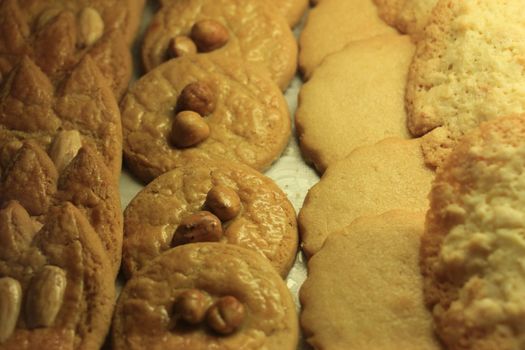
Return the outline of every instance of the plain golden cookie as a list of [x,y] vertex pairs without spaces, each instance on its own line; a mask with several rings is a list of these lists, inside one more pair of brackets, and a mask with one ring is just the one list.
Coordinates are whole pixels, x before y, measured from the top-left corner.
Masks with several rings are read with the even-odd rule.
[[302,306],[301,323],[307,342],[317,349],[389,349],[438,350],[440,347],[433,333],[431,316],[423,303],[422,282],[418,264],[418,252],[424,224],[424,214],[405,211],[390,211],[379,216],[361,217],[340,231],[332,234],[328,237],[323,247],[308,263],[308,277],[301,288],[300,295]]
[[422,38],[417,44],[417,52],[411,65],[407,86],[406,101],[409,129],[416,137],[432,130],[442,129],[439,136],[428,140],[434,144],[426,147],[435,150],[427,157],[427,162],[433,165],[439,165],[460,137],[484,121],[502,116],[525,111],[525,72],[523,68],[525,57],[525,19],[522,15],[524,3],[520,0],[501,1],[497,0],[484,1],[476,0],[440,0],[433,11]]
[[407,73],[415,49],[409,37],[395,34],[381,36],[351,43],[344,49],[326,58],[317,68],[311,78],[301,87],[298,106],[295,116],[296,129],[303,156],[307,161],[313,163],[321,173],[331,164],[343,158],[359,146],[370,145],[388,137],[410,138],[410,134],[406,126],[406,115],[404,101]]
[[148,73],[135,83],[122,101],[121,106],[124,140],[124,156],[130,170],[143,181],[147,182],[169,170],[192,163],[197,159],[224,159],[241,162],[259,170],[264,170],[279,156],[287,144],[290,135],[291,123],[287,105],[279,88],[261,72],[249,68],[241,62],[222,59],[214,59],[209,55],[186,56],[167,62]]
[[191,53],[203,53],[217,57],[224,60],[238,59],[249,63],[256,64],[267,71],[270,76],[284,91],[295,74],[297,62],[297,44],[288,24],[275,8],[259,0],[179,0],[170,2],[160,8],[152,20],[146,32],[142,48],[142,55],[145,69],[149,71],[172,57],[179,57],[178,53],[173,55],[172,45],[176,37],[182,36],[189,40],[194,49]]
[[115,297],[115,287],[110,263],[100,241],[86,219],[73,205],[66,203],[51,209],[43,221],[43,225],[35,221],[17,201],[10,201],[0,211],[0,302],[1,310],[0,347],[5,350],[34,349],[97,349],[101,347],[109,330]]
[[406,140],[392,138],[380,142],[374,145],[357,148],[350,155],[329,167],[323,175],[320,181],[309,190],[299,214],[298,219],[299,229],[302,241],[302,247],[307,256],[315,254],[320,248],[329,234],[344,227],[360,216],[365,215],[376,215],[392,209],[426,210],[428,205],[427,195],[429,191],[434,174],[432,170],[425,166],[420,148],[420,139]]
[[232,245],[215,243],[197,243],[180,246],[169,250],[153,260],[128,281],[118,300],[113,325],[113,349],[193,349],[197,350],[214,349],[270,349],[293,350],[298,346],[298,321],[294,303],[285,283],[266,259],[253,251]]
[[[244,165],[230,162],[207,162],[183,166],[162,175],[146,186],[129,204],[125,212],[125,235],[123,251],[124,270],[128,276],[134,273],[155,257],[175,245],[198,241],[212,240],[236,245],[251,249],[266,257],[280,274],[285,278],[296,257],[298,238],[295,211],[284,193],[271,179]],[[216,236],[205,235],[205,229],[195,230],[192,239],[184,239],[180,230],[190,216],[203,211],[218,217],[221,230]],[[200,219],[195,217],[191,224],[198,225]]]
[[380,34],[396,33],[395,30],[382,21],[372,0],[324,0],[310,10],[299,40],[299,67],[304,77],[308,79],[316,67],[330,54],[342,50],[349,42],[370,38]]
[[433,314],[438,334],[449,349],[523,349],[525,334],[521,325],[525,316],[525,306],[522,296],[525,289],[525,278],[523,270],[525,247],[523,209],[525,202],[525,117],[521,116],[505,117],[483,123],[460,141],[437,173],[430,197],[430,206],[421,248],[421,269],[424,277],[425,299]]

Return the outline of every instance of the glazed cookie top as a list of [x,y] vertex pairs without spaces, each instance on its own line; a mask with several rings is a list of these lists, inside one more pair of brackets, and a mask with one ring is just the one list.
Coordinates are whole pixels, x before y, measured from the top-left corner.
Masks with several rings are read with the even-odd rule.
[[130,90],[121,103],[124,143],[124,156],[131,171],[142,180],[146,182],[169,170],[193,162],[196,158],[215,159],[226,159],[243,162],[259,170],[267,168],[280,154],[287,144],[290,133],[290,118],[286,102],[279,88],[263,74],[249,68],[240,62],[227,59],[202,55],[182,57],[165,63],[142,77]]
[[122,142],[120,114],[116,101],[105,80],[91,58],[87,55],[62,82],[58,88],[54,88],[49,78],[27,57],[22,59],[20,63],[7,77],[0,89],[0,127],[2,143],[8,139],[17,140],[34,139],[46,150],[57,134],[63,130],[78,130],[83,144],[91,146],[101,154],[105,163],[113,175],[116,183],[120,173],[122,154]]
[[113,182],[113,175],[109,173],[98,153],[89,146],[83,146],[78,131],[71,130],[60,132],[54,139],[47,152],[35,142],[31,141],[20,142],[16,140],[5,143],[0,133],[0,175],[0,207],[12,200],[18,201],[30,215],[41,221],[46,219],[48,211],[54,206],[60,205],[65,202],[71,202],[87,219],[101,241],[110,259],[114,277],[118,273],[120,265],[123,225],[118,188]]
[[46,216],[43,225],[34,221],[18,202],[10,201],[0,212],[0,308],[1,312],[0,345],[3,349],[97,349],[101,347],[109,330],[115,295],[115,287],[112,274],[107,272],[111,269],[109,261],[97,236],[83,215],[71,204],[66,204],[52,208]]
[[[126,40],[130,43],[137,25],[139,11],[138,9],[125,11],[129,4],[125,1],[114,0],[108,1],[53,1],[27,0],[23,1],[7,0],[0,5],[0,74],[4,76],[25,56],[31,57],[53,82],[58,84],[73,67],[87,55],[91,56],[104,76],[108,80],[115,95],[120,97],[127,87],[131,74],[131,55]],[[139,0],[134,7],[141,7]]]
[[201,241],[217,241],[245,247],[253,250],[266,257],[282,276],[286,276],[296,256],[298,236],[294,209],[286,196],[272,180],[245,165],[228,162],[212,162],[206,161],[181,167],[164,174],[153,181],[137,194],[125,210],[125,236],[123,250],[124,270],[129,277],[156,256],[176,245]]
[[179,0],[170,2],[161,8],[154,17],[145,35],[142,51],[143,62],[146,70],[150,70],[172,57],[180,57],[179,50],[172,48],[178,46],[177,41],[182,37],[192,48],[191,53],[208,53],[228,62],[232,59],[236,59],[257,64],[266,70],[274,80],[284,91],[295,74],[297,58],[297,45],[294,37],[286,21],[274,8],[263,1],[252,0]]
[[525,278],[523,269],[525,248],[523,210],[525,203],[525,115],[500,118],[484,123],[462,138],[437,173],[430,195],[430,208],[427,217],[425,233],[422,240],[421,259],[421,268],[424,278],[424,289],[426,302],[433,312],[437,332],[448,348],[475,349],[518,349],[524,346],[525,333],[521,325],[525,314],[522,296],[525,289]]
[[298,341],[298,322],[294,303],[285,283],[266,259],[250,250],[232,245],[213,243],[198,243],[180,246],[169,250],[153,260],[130,279],[122,291],[117,304],[113,325],[113,349],[155,349],[159,348],[203,350],[212,348],[223,349],[276,349],[289,350],[296,349]]

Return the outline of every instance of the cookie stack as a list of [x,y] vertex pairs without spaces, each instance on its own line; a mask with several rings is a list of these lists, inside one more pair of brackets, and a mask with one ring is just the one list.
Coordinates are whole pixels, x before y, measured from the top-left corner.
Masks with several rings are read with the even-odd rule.
[[[524,112],[523,90],[525,47],[523,10],[525,3],[518,1],[439,0],[435,1],[355,1],[350,5],[341,1],[323,0],[311,11],[301,38],[300,65],[307,80],[301,90],[296,124],[304,158],[324,174],[319,183],[309,191],[299,215],[299,224],[304,252],[309,256],[309,275],[301,291],[303,310],[301,321],[307,340],[316,348],[379,348],[522,349],[523,345],[521,328],[523,303],[517,301],[516,296],[523,281],[518,255],[523,243],[521,198],[523,131],[525,120],[522,115],[505,117]],[[363,6],[359,13],[331,12],[331,22],[354,19],[345,29],[353,32],[314,55],[315,33],[333,25],[321,20],[332,8]],[[379,17],[400,33],[391,33],[379,24]],[[360,23],[360,30],[352,30],[354,23]]]

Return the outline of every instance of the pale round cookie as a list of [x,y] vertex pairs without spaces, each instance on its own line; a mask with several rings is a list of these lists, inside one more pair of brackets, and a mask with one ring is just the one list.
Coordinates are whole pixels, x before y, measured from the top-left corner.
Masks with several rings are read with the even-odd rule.
[[500,118],[484,123],[462,138],[438,172],[430,194],[430,209],[427,216],[425,233],[422,240],[421,259],[421,268],[424,278],[425,301],[433,312],[437,332],[447,347],[451,349],[522,349],[525,335],[522,325],[525,315],[522,296],[525,291],[525,280],[523,276],[524,253],[525,249],[523,210],[525,202],[525,115]]
[[[119,297],[113,323],[113,349],[147,349],[158,348],[203,350],[212,348],[223,349],[268,349],[295,350],[298,342],[298,321],[294,303],[286,285],[268,261],[253,251],[232,245],[213,243],[197,243],[180,246],[167,251],[153,260],[128,281]],[[226,319],[231,321],[226,323],[233,332],[228,334],[221,334],[216,331],[216,325],[209,315],[221,299],[233,300],[223,310]],[[192,317],[182,318],[183,310],[187,310]],[[196,298],[185,298],[184,294],[192,293]],[[190,308],[181,308],[180,304],[191,304]]]
[[[182,57],[165,63],[144,76],[131,87],[121,104],[124,141],[124,157],[131,171],[143,181],[147,182],[169,170],[193,162],[196,158],[215,159],[225,159],[242,162],[258,170],[264,170],[278,157],[287,144],[290,133],[291,123],[287,105],[279,88],[263,74],[247,67],[242,62],[201,55]],[[198,117],[194,121],[209,128],[209,136],[193,146],[184,147],[175,147],[172,133],[173,129],[182,130],[179,124],[174,125],[179,119],[178,110],[190,109],[201,111],[202,118]],[[181,97],[181,92],[193,83],[200,87],[186,97]],[[184,139],[184,136],[192,136],[192,131],[177,133],[177,139]]]
[[[173,56],[169,48],[172,41],[176,36],[182,36],[191,37],[197,46],[199,53],[205,53],[226,61],[237,59],[258,65],[265,69],[281,89],[285,90],[295,73],[297,62],[297,46],[296,41],[286,21],[273,7],[260,0],[180,0],[170,2],[160,8],[152,20],[146,32],[142,49],[142,55],[145,69],[149,71]],[[212,20],[212,29],[204,31],[205,36],[193,36],[192,27],[203,20]],[[198,45],[200,41],[207,45]],[[213,42],[218,44],[210,46]]]
[[437,350],[441,348],[433,333],[431,316],[423,303],[422,282],[418,264],[420,237],[423,231],[424,221],[424,214],[406,211],[391,211],[378,216],[361,217],[342,230],[331,234],[327,239],[323,247],[308,263],[308,277],[300,289],[300,297],[302,306],[301,323],[307,342],[317,349],[390,349]]
[[342,50],[349,42],[370,38],[380,34],[396,33],[395,30],[382,21],[372,0],[323,0],[310,11],[299,39],[299,67],[304,77],[308,79],[316,67],[330,54]]
[[378,7],[379,15],[389,24],[397,28],[402,33],[408,34],[417,41],[423,34],[423,31],[429,19],[433,8],[438,1],[439,0],[374,0],[374,1]]
[[380,142],[374,145],[357,148],[349,156],[330,166],[323,175],[320,181],[309,190],[298,218],[299,229],[302,241],[302,247],[307,256],[315,254],[322,246],[327,236],[332,232],[343,228],[359,216],[379,214],[392,209],[426,210],[428,206],[427,196],[434,175],[434,171],[425,166],[420,148],[420,139],[406,140],[391,138]]
[[[222,234],[215,238],[222,243],[227,243],[251,249],[266,257],[282,277],[286,277],[295,259],[298,241],[297,227],[294,209],[284,193],[271,179],[244,165],[225,161],[219,162],[206,161],[181,167],[162,175],[153,181],[137,194],[125,210],[125,236],[123,248],[123,265],[125,273],[130,276],[139,270],[155,257],[176,244],[182,244],[187,242],[174,242],[180,236],[176,231],[183,221],[197,212],[208,211],[222,219]],[[230,217],[221,217],[220,207],[207,199],[212,189],[219,190],[219,198],[225,197],[225,192],[235,192],[228,198],[235,197],[239,203],[238,210]],[[223,200],[224,205],[233,202]]]
[[317,68],[311,79],[302,86],[299,97],[299,102],[295,117],[296,129],[303,157],[314,165],[322,173],[331,164],[343,158],[357,147],[373,144],[387,137],[409,138],[410,134],[406,126],[406,116],[404,100],[407,73],[415,49],[408,36],[396,35],[379,36],[371,39],[352,42],[344,49],[327,57]]
[[[439,166],[461,136],[484,121],[509,114],[525,112],[525,72],[522,67],[525,56],[525,20],[523,16],[523,2],[519,0],[510,0],[503,3],[498,0],[483,1],[469,0],[443,0],[438,2],[432,13],[423,37],[417,44],[416,54],[410,68],[407,85],[406,100],[409,130],[416,136],[441,128],[440,136],[428,140],[433,143],[427,147],[435,150],[426,158],[430,164]],[[513,38],[508,40],[499,40],[504,32],[506,38]]]
[[2,326],[0,330],[0,348],[7,350],[32,349],[100,349],[110,326],[115,296],[115,286],[110,263],[100,241],[84,216],[72,205],[67,203],[52,208],[43,220],[43,225],[34,221],[19,203],[11,200],[0,212],[0,308],[2,316]]

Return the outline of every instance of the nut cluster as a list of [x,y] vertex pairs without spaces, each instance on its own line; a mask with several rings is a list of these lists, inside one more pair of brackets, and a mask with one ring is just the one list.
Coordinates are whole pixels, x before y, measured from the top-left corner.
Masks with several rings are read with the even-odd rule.
[[175,58],[200,52],[209,52],[223,47],[229,40],[229,34],[228,30],[224,25],[217,21],[212,19],[204,19],[196,22],[192,27],[189,36],[183,35],[178,35],[172,38],[168,44],[168,58]]
[[212,303],[211,298],[205,293],[196,289],[190,289],[181,293],[175,301],[173,308],[173,313],[177,319],[181,319],[189,325],[197,325],[203,322],[214,331],[222,335],[232,334],[240,328],[245,318],[245,309],[243,304],[236,298],[232,296],[225,296],[218,299]]

